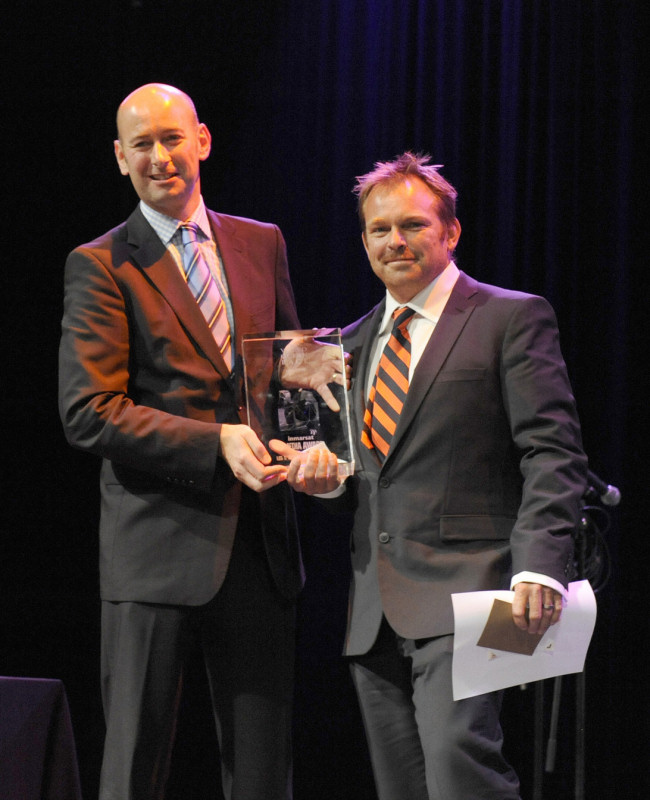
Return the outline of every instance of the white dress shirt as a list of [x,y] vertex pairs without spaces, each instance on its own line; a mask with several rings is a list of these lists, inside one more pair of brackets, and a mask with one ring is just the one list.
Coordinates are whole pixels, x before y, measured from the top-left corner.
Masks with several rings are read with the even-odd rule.
[[[411,340],[411,358],[409,376],[409,382],[437,324],[459,276],[459,270],[454,262],[450,261],[445,269],[426,287],[406,303],[399,303],[387,290],[385,312],[376,339],[373,343],[365,389],[367,398],[370,391],[382,352],[390,337],[393,322],[392,315],[395,309],[406,306],[411,308],[416,312],[409,322],[407,327]],[[548,576],[528,571],[522,571],[511,578],[511,588],[520,582],[537,583],[555,590],[566,599],[567,591],[561,583]],[[336,497],[344,488],[340,488],[322,497]]]
[[227,281],[220,254],[213,238],[203,198],[201,197],[199,204],[188,220],[179,220],[163,214],[157,211],[140,201],[140,208],[143,214],[174,259],[180,272],[184,277],[181,235],[179,229],[184,223],[191,222],[195,223],[199,228],[198,243],[201,254],[208,266],[212,275],[218,286],[225,306],[232,339],[234,343],[234,319]]

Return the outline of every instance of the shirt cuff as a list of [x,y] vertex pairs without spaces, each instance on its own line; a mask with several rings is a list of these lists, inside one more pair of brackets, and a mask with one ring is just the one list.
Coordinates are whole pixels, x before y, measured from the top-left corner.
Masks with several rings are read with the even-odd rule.
[[526,571],[522,571],[511,578],[511,591],[517,583],[523,582],[539,584],[550,588],[560,593],[566,601],[568,598],[568,590],[559,582],[543,574]]
[[345,482],[343,482],[334,490],[328,493],[319,494],[315,494],[312,496],[324,499],[333,499],[338,497],[342,495],[346,490]]

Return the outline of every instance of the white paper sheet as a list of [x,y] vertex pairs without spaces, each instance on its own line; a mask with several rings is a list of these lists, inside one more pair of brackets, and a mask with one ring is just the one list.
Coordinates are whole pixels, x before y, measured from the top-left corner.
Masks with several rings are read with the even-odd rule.
[[453,666],[453,696],[455,700],[548,678],[582,671],[596,621],[596,600],[588,580],[569,583],[569,596],[562,613],[561,620],[545,633],[532,656],[481,647],[476,644],[484,628],[495,598],[511,602],[515,593],[507,591],[489,591],[452,594],[455,622]]

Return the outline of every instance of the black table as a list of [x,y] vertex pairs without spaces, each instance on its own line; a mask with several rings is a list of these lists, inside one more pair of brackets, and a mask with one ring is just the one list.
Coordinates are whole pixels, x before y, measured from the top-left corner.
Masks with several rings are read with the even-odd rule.
[[63,684],[60,680],[7,677],[0,677],[0,800],[82,800],[75,744],[67,698]]

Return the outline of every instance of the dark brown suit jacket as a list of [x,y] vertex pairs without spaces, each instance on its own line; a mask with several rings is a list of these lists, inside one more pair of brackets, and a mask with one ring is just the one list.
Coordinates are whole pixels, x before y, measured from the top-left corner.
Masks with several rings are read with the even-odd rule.
[[230,376],[204,319],[174,261],[138,208],[125,223],[71,253],[66,264],[63,330],[60,351],[60,412],[67,438],[75,446],[102,457],[101,482],[100,571],[102,599],[195,605],[212,599],[225,577],[243,495],[261,505],[266,552],[275,582],[283,596],[294,599],[302,585],[303,577],[294,511],[288,488],[282,485],[253,498],[233,476],[227,464],[218,455],[221,424],[245,422],[241,361],[241,334],[299,327],[287,266],[285,244],[277,226],[209,212],[209,220],[225,267],[235,320],[236,369]]

